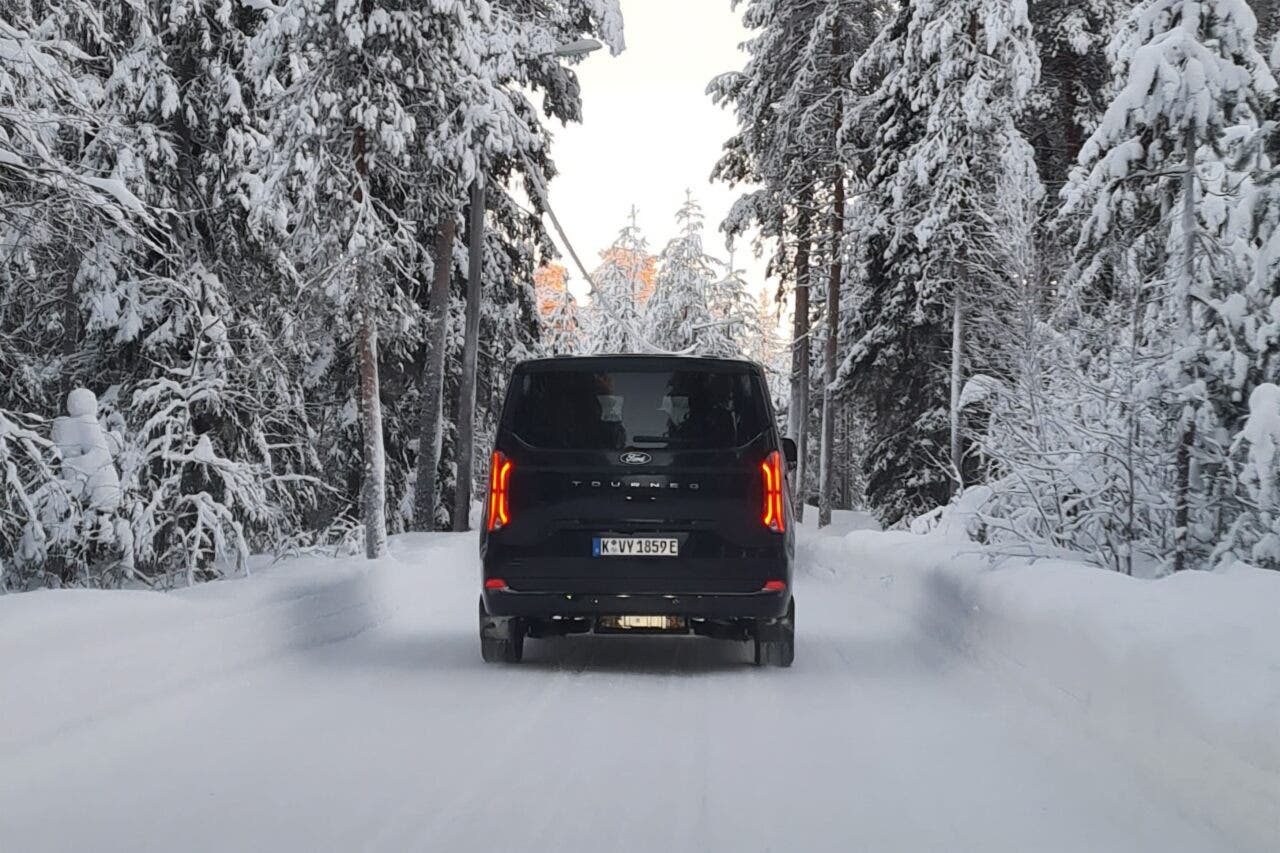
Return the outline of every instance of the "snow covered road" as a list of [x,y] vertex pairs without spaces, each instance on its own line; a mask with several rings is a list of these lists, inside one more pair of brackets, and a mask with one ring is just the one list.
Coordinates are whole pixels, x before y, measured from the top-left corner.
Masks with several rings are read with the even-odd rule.
[[[1224,836],[1179,810],[1118,757],[1012,685],[971,661],[822,561],[808,539],[797,581],[798,651],[792,670],[755,669],[747,647],[695,638],[576,638],[528,643],[526,663],[510,668],[481,664],[475,628],[476,569],[472,536],[401,537],[378,569],[333,571],[332,584],[299,585],[284,566],[258,577],[175,594],[174,613],[156,614],[130,596],[112,629],[65,653],[65,661],[92,660],[92,647],[126,643],[135,664],[119,670],[56,668],[58,681],[22,688],[27,671],[5,669],[0,725],[0,850],[318,850],[1005,851],[1200,851],[1234,849]],[[12,631],[0,632],[4,658],[32,660],[51,645],[51,620],[32,619],[21,650]],[[158,678],[200,655],[186,680]],[[63,593],[37,593],[28,607],[46,609]],[[0,617],[18,613],[20,596],[9,596]]]

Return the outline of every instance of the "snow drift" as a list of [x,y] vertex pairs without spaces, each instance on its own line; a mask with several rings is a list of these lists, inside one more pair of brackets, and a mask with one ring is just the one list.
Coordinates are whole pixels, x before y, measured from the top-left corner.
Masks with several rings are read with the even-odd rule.
[[1248,846],[1266,850],[1280,831],[1280,573],[1242,567],[1213,573],[1187,572],[1157,581],[1141,581],[1076,562],[1003,557],[939,536],[854,531],[845,535],[813,538],[807,544],[813,562],[832,574],[850,573],[864,581],[867,592],[912,615],[921,629],[967,654],[1056,708],[1065,725],[1078,725],[1125,756],[1193,813]]
[[408,597],[397,587],[398,579],[413,576],[423,558],[457,566],[473,559],[474,541],[468,537],[435,537],[409,534],[395,538],[390,556],[380,561],[313,556],[290,560],[252,577],[205,584],[161,595],[150,591],[46,590],[0,597],[0,662],[5,684],[22,698],[7,705],[0,730],[0,758],[49,741],[65,732],[285,654],[349,638],[385,622]]

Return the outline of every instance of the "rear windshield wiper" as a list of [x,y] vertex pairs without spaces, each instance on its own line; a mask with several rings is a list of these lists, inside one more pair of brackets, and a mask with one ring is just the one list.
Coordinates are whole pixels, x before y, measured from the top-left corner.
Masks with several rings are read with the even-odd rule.
[[667,436],[657,436],[637,435],[632,437],[633,443],[658,444],[668,445],[680,441],[677,439],[673,439]]
[[688,438],[664,436],[651,436],[637,435],[632,438],[633,442],[639,444],[659,444],[669,446],[683,447],[698,446],[703,443],[697,438]]

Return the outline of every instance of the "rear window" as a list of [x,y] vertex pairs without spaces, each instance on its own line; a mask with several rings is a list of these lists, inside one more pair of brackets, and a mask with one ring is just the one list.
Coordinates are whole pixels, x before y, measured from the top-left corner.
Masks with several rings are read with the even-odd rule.
[[724,449],[746,445],[766,430],[767,416],[756,378],[748,372],[672,370],[533,370],[516,376],[509,391],[506,426],[528,445],[549,449],[618,450],[629,448],[664,448],[698,450]]

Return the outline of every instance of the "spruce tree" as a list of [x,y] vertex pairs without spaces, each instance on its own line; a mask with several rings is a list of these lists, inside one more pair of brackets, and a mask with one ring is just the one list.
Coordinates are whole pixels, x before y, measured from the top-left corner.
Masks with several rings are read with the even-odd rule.
[[687,192],[685,202],[676,214],[678,236],[670,241],[659,256],[655,292],[646,307],[644,319],[650,342],[656,349],[669,352],[709,354],[707,342],[714,320],[710,305],[711,289],[715,275],[714,260],[705,253],[703,246],[703,215],[691,192]]
[[744,271],[737,268],[731,255],[722,275],[712,282],[709,289],[708,306],[712,321],[704,336],[703,351],[708,354],[724,357],[741,357],[757,340],[761,332],[759,306],[748,292]]
[[570,355],[580,353],[582,344],[578,303],[567,286],[557,296],[549,312],[543,315],[543,339],[546,352],[551,355]]
[[868,499],[888,524],[940,504],[964,480],[966,443],[960,433],[959,394],[965,377],[973,371],[963,349],[969,340],[965,304],[984,300],[984,288],[1000,274],[999,255],[1017,248],[992,245],[999,237],[983,226],[1009,205],[1031,218],[1040,191],[1031,149],[1015,124],[1039,69],[1025,9],[995,0],[930,0],[903,7],[859,64],[854,82],[868,90],[854,119],[855,131],[867,134],[864,148],[873,153],[856,213],[866,252],[851,346],[841,372],[861,410],[870,412]]
[[636,211],[633,206],[628,221],[610,248],[601,253],[603,263],[593,274],[593,285],[587,325],[589,352],[601,354],[633,353],[651,351],[644,315],[645,306],[650,296],[646,279],[650,261],[647,243],[636,222]]
[[[739,197],[722,226],[731,241],[755,229],[757,253],[770,252],[768,269],[781,279],[781,289],[791,284],[793,328],[791,350],[787,433],[796,441],[799,452],[796,492],[803,496],[807,479],[812,349],[810,331],[811,313],[812,250],[818,235],[814,196],[817,177],[812,140],[801,130],[799,118],[826,91],[800,82],[799,72],[823,4],[748,0],[743,5],[743,24],[755,34],[742,45],[748,57],[742,70],[719,75],[707,87],[716,104],[733,107],[740,131],[725,143],[724,153],[713,171],[713,178],[732,185],[754,185]],[[803,519],[804,503],[801,499],[795,506],[797,518]]]
[[1041,61],[1041,73],[1038,83],[1031,91],[1019,125],[1035,150],[1038,170],[1049,193],[1054,197],[1065,183],[1083,145],[1107,107],[1111,79],[1108,46],[1133,4],[1130,0],[1028,0],[1027,10]]
[[1259,374],[1247,367],[1255,358],[1241,328],[1269,308],[1265,300],[1246,300],[1241,284],[1255,264],[1255,248],[1246,219],[1235,214],[1258,158],[1250,155],[1264,101],[1272,96],[1276,84],[1256,46],[1256,20],[1248,4],[1240,0],[1148,0],[1135,8],[1115,49],[1118,93],[1081,153],[1080,162],[1063,194],[1066,214],[1080,217],[1078,288],[1085,288],[1118,262],[1133,265],[1142,290],[1139,347],[1160,353],[1164,365],[1144,391],[1163,411],[1173,465],[1171,494],[1172,568],[1177,571],[1205,560],[1221,530],[1219,507],[1232,490],[1227,457],[1229,437],[1247,415],[1246,402]]

